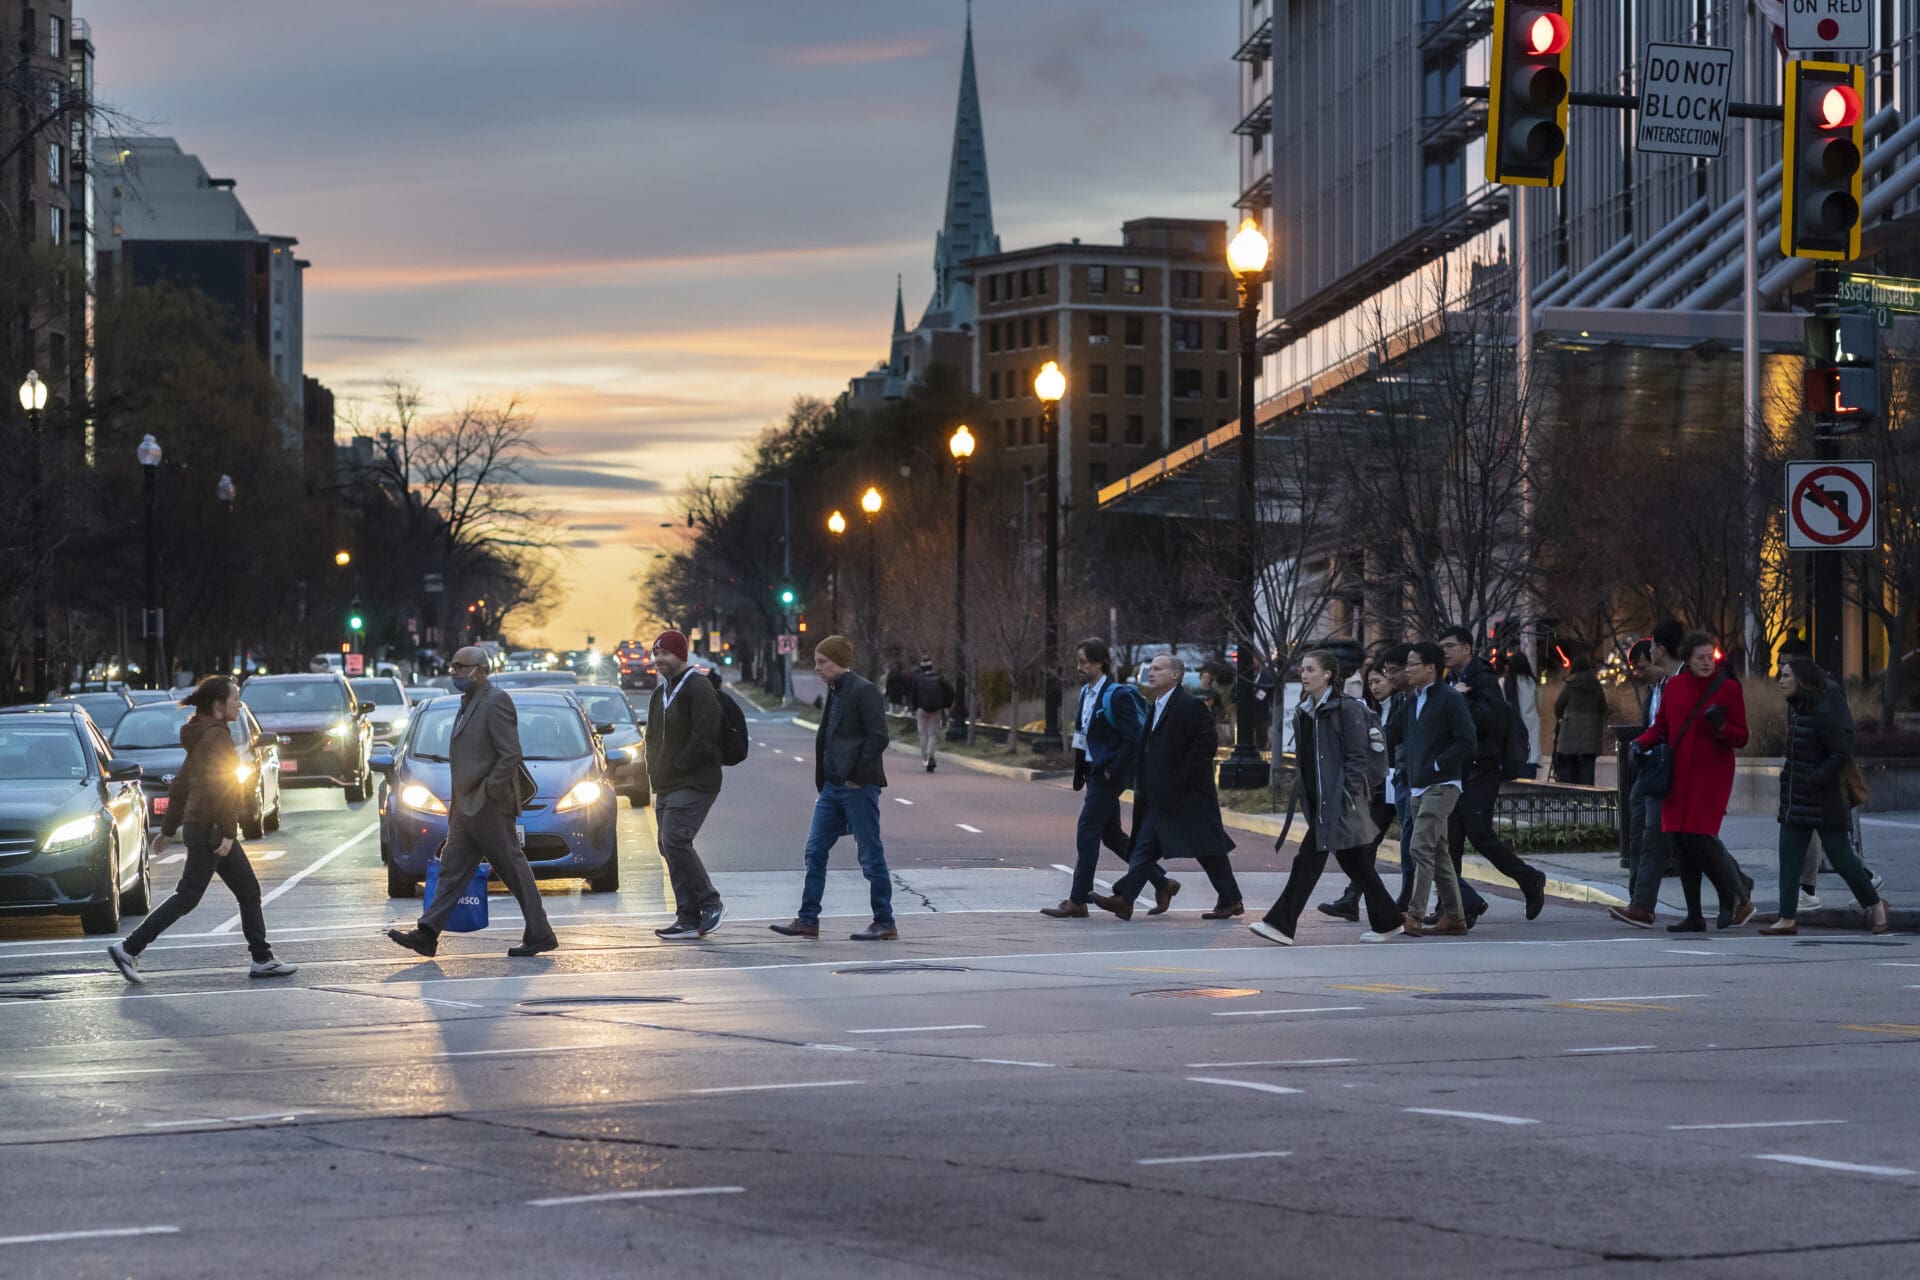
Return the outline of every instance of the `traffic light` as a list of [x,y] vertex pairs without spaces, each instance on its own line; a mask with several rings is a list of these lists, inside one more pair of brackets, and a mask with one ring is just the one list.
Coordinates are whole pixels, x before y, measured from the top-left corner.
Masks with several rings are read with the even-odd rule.
[[1805,408],[1823,435],[1841,435],[1859,431],[1879,415],[1880,391],[1877,363],[1881,338],[1874,318],[1864,314],[1827,314],[1810,317],[1805,323]]
[[1800,60],[1788,62],[1784,79],[1784,138],[1781,249],[1784,256],[1845,261],[1859,257],[1861,245],[1862,160],[1864,141],[1864,68],[1858,65]]
[[363,631],[365,623],[361,608],[360,601],[356,599],[351,603],[349,616],[346,621],[348,629],[357,635]]
[[1489,182],[1516,185],[1558,187],[1564,179],[1568,119],[1572,0],[1495,0],[1485,173]]
[[781,589],[779,597],[781,604],[786,608],[791,608],[797,600],[797,594],[791,586],[786,586]]

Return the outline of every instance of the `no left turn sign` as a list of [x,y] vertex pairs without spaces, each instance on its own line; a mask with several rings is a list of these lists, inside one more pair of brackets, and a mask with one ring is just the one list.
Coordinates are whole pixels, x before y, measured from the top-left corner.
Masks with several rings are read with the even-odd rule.
[[1796,462],[1788,464],[1786,481],[1787,503],[1787,546],[1789,550],[1840,550],[1873,548],[1876,544],[1874,463],[1864,461]]

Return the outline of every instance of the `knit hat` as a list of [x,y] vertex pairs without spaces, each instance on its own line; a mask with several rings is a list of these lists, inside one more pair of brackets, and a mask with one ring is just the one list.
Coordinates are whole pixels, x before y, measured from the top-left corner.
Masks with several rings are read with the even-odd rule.
[[662,632],[654,643],[653,650],[664,650],[673,654],[683,662],[688,659],[689,647],[686,636],[679,631],[670,629]]
[[923,655],[919,660],[919,670],[924,673],[931,673],[934,669],[934,663],[932,657]]
[[826,658],[837,666],[848,668],[852,667],[854,650],[851,641],[845,636],[836,634],[823,638],[816,646],[816,653]]

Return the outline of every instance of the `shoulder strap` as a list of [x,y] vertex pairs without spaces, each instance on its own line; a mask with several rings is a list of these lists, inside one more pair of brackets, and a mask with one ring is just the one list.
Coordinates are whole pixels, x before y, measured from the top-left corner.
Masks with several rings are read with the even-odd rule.
[[1727,675],[1721,671],[1709,685],[1689,713],[1675,737],[1673,745],[1676,750],[1680,743],[1692,726],[1696,718],[1702,713],[1717,691],[1727,681]]

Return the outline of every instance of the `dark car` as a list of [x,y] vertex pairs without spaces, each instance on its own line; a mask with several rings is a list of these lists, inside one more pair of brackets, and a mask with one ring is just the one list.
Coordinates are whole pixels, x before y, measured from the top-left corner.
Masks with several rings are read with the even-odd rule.
[[502,688],[512,689],[570,687],[579,684],[579,677],[571,671],[539,670],[509,670],[490,676],[490,682]]
[[133,698],[124,690],[82,692],[58,695],[52,701],[56,704],[68,704],[80,706],[86,711],[103,733],[110,732],[122,716],[135,705]]
[[[536,784],[536,795],[520,812],[519,835],[531,868],[537,878],[585,877],[594,893],[618,890],[617,801],[608,775],[606,757],[580,705],[564,690],[513,690],[524,761]],[[386,779],[380,791],[380,845],[391,897],[411,897],[447,836],[451,792],[449,746],[458,701],[438,698],[419,710],[400,749],[379,747],[374,758]]]
[[88,934],[116,933],[123,914],[143,914],[151,907],[152,885],[141,766],[118,758],[87,714],[67,702],[0,716],[0,914],[77,914]]
[[374,782],[369,759],[373,737],[368,717],[372,706],[358,701],[343,675],[326,673],[254,676],[243,687],[243,696],[264,731],[277,735],[282,782],[314,782],[342,786],[349,802],[365,801],[374,794]]
[[620,683],[623,688],[650,692],[660,682],[651,652],[634,642],[624,642],[619,653]]
[[[157,827],[163,822],[169,801],[167,790],[186,758],[180,742],[180,731],[193,714],[190,708],[171,705],[137,706],[125,716],[108,737],[117,759],[131,759],[144,767],[150,826]],[[229,725],[239,762],[237,767],[248,796],[239,821],[242,837],[251,841],[280,828],[282,812],[278,736],[264,732],[244,702],[239,717]]]
[[634,809],[650,804],[650,789],[645,758],[644,721],[621,689],[605,685],[581,685],[567,690],[583,708],[599,735],[608,761],[609,773],[616,791],[627,798]]

